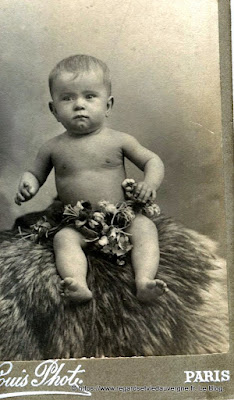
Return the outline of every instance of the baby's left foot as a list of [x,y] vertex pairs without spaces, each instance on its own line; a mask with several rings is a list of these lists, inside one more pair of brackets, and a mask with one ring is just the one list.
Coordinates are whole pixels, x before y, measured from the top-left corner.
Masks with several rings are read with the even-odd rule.
[[141,281],[137,283],[137,297],[139,301],[147,303],[153,302],[156,298],[160,296],[169,291],[168,287],[167,289],[167,284],[163,281],[158,279],[150,280],[151,279],[147,279]]
[[91,300],[92,298],[92,293],[89,289],[87,285],[88,284],[82,285],[80,285],[79,281],[76,280],[70,277],[66,277],[65,279],[60,282],[59,291],[62,297],[77,303],[84,303]]

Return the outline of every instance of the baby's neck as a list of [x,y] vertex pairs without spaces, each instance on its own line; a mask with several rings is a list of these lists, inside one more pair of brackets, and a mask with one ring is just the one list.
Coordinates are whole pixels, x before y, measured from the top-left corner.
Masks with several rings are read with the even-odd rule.
[[95,135],[99,134],[105,130],[105,127],[103,126],[93,131],[84,132],[68,131],[68,129],[65,133],[67,136],[75,138],[83,138],[93,136],[97,136]]

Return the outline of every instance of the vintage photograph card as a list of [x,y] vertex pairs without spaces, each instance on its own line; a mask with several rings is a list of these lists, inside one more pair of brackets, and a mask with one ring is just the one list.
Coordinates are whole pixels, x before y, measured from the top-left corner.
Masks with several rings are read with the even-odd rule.
[[212,0],[69,0],[46,1],[2,0],[0,6],[1,39],[0,168],[0,399],[67,399],[79,397],[105,398],[174,399],[234,399],[233,317],[233,166],[231,44],[231,2]]

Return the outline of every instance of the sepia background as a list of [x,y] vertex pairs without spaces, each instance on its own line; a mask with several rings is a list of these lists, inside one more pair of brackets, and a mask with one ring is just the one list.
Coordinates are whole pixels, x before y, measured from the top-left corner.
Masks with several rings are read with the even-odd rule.
[[[158,193],[157,201],[164,213],[175,218],[187,226],[218,240],[224,252],[223,175],[222,171],[221,112],[219,66],[218,17],[218,3],[213,0],[112,0],[32,0],[1,0],[0,11],[1,40],[0,45],[1,70],[0,79],[0,193],[1,215],[0,229],[10,228],[15,218],[24,213],[42,209],[49,205],[55,195],[54,178],[52,174],[40,192],[34,199],[20,207],[14,204],[14,198],[20,176],[33,160],[41,144],[63,130],[50,113],[48,109],[49,94],[47,81],[49,72],[59,60],[73,54],[81,53],[94,55],[107,63],[112,73],[113,91],[115,105],[108,123],[114,129],[131,133],[144,145],[157,153],[164,161],[166,172],[165,179]],[[142,174],[128,163],[128,175],[139,179]]]

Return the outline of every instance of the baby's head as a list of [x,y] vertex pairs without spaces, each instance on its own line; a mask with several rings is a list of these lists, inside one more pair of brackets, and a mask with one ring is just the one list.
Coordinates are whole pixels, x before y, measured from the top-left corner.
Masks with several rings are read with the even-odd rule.
[[108,96],[111,96],[111,80],[110,73],[109,69],[105,63],[98,59],[92,56],[86,55],[80,55],[75,55],[64,59],[57,64],[51,72],[49,76],[49,84],[50,92],[53,99],[53,90],[56,83],[56,78],[62,73],[66,72],[74,74],[74,78],[87,72],[92,72],[98,74],[102,74],[103,78],[103,82],[106,88]]
[[49,104],[50,109],[55,117],[67,130],[71,134],[89,133],[100,130],[104,125],[106,117],[108,117],[113,105],[113,98],[111,95],[111,86],[110,73],[106,64],[94,57],[86,55],[76,55],[67,58],[59,62],[51,72],[49,78],[49,84],[52,100]]

